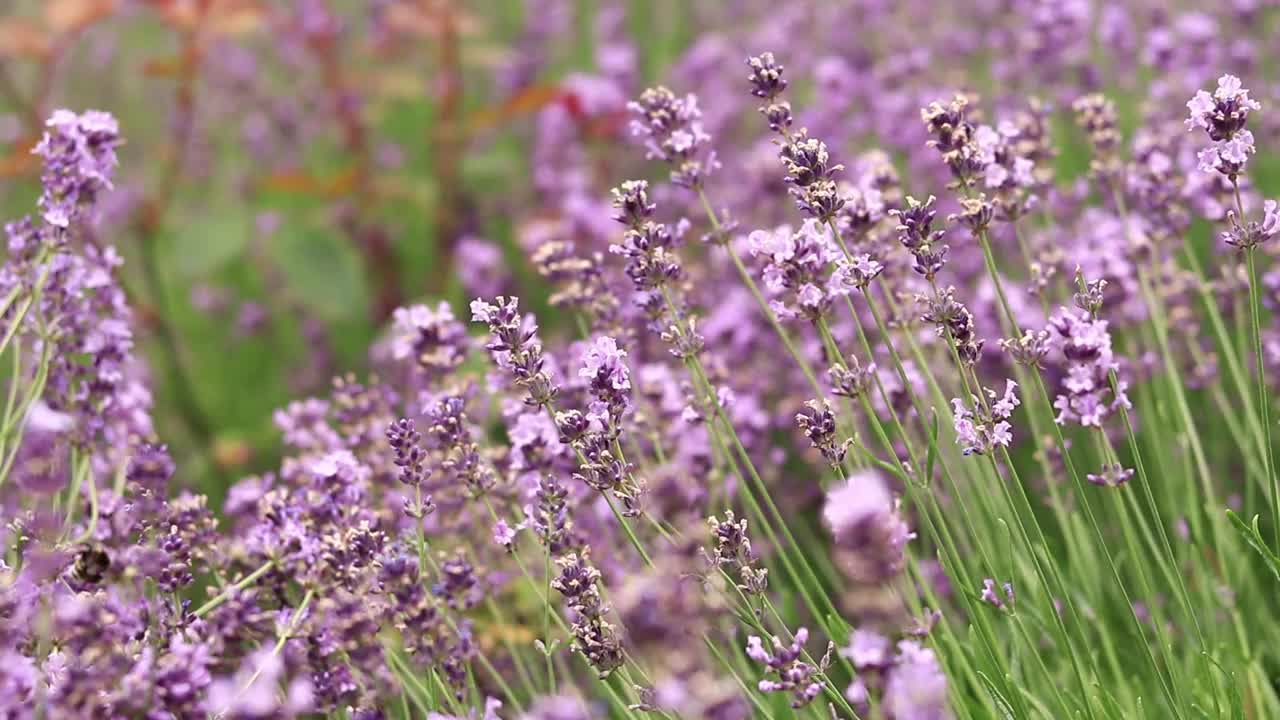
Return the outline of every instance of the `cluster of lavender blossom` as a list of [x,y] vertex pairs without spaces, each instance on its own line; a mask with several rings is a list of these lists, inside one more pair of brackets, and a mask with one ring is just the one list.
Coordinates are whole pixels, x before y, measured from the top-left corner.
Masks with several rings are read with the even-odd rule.
[[[555,311],[535,318],[536,302],[492,289],[458,314],[449,302],[392,307],[364,374],[339,375],[326,393],[293,401],[273,415],[285,448],[277,469],[237,480],[221,502],[192,493],[153,420],[150,382],[116,251],[97,228],[116,170],[121,130],[108,113],[55,111],[33,151],[43,165],[37,215],[7,224],[8,250],[0,279],[0,361],[9,366],[0,437],[0,716],[18,718],[396,718],[518,720],[823,717],[853,719],[1280,716],[1272,674],[1280,641],[1271,625],[1280,548],[1280,473],[1273,450],[1271,366],[1280,361],[1279,275],[1270,262],[1280,211],[1264,196],[1254,125],[1267,116],[1237,76],[1188,71],[1154,84],[1138,130],[1128,133],[1081,40],[1099,22],[1120,46],[1137,43],[1130,14],[1043,5],[1018,9],[1032,31],[1000,42],[1085,86],[1055,79],[1053,103],[1022,97],[1017,70],[993,60],[989,70],[1015,90],[992,99],[904,82],[930,65],[929,53],[827,58],[789,71],[771,51],[746,58],[746,72],[721,69],[738,51],[726,41],[698,43],[673,79],[696,90],[634,89],[634,72],[575,78],[592,114],[626,113],[637,150],[604,178],[560,105],[539,112],[534,150],[543,160],[533,181],[548,198],[520,236]],[[1147,28],[1152,66],[1175,65],[1188,37],[1204,39],[1202,14]],[[1060,177],[1055,160],[1073,152],[1087,158],[1078,177]],[[316,44],[337,30],[320,9],[309,26]],[[525,41],[545,44],[548,17],[534,13]],[[884,118],[852,110],[869,99],[884,105]],[[893,10],[870,4],[852,14],[874,19]]]

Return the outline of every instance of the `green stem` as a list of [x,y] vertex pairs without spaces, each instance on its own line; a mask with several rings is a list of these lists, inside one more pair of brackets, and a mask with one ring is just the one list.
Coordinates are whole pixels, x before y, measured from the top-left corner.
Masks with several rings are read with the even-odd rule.
[[202,605],[192,613],[196,617],[203,617],[221,605],[237,592],[250,586],[275,566],[275,560],[269,560],[261,566]]
[[1259,295],[1259,280],[1256,267],[1255,248],[1251,247],[1246,252],[1246,260],[1249,277],[1251,330],[1256,364],[1259,414],[1267,450],[1263,457],[1265,469],[1270,482],[1273,519],[1273,528],[1277,550],[1280,551],[1280,481],[1276,473],[1267,383],[1261,334],[1261,313]]
[[268,665],[279,655],[285,644],[296,629],[307,608],[314,596],[314,590],[308,589],[302,600],[295,609],[288,625],[279,635],[271,653],[255,670],[248,680],[241,688],[231,702],[216,713],[219,717],[223,716],[254,684]]

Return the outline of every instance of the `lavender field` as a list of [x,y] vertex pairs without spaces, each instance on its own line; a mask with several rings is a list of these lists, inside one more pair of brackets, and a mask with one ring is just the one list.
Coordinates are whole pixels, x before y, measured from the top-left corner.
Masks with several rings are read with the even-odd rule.
[[10,0],[0,4],[0,374],[0,719],[665,720],[1265,720],[1280,718],[1280,481],[1274,392],[1280,376],[1280,1],[1127,0]]

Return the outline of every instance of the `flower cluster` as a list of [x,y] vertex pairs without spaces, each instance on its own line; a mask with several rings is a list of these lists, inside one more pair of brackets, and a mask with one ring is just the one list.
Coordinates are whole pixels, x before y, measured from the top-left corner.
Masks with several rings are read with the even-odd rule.
[[1263,217],[1261,221],[1249,221],[1240,219],[1234,210],[1227,213],[1228,229],[1221,232],[1220,237],[1225,244],[1241,250],[1250,250],[1268,241],[1280,231],[1280,207],[1275,200],[1265,200],[1263,207]]
[[946,339],[948,343],[954,345],[955,350],[962,362],[968,365],[976,364],[981,354],[986,341],[977,334],[972,313],[962,304],[955,299],[955,288],[950,286],[929,297],[923,298],[928,308],[921,316],[924,321],[935,326],[936,335]]
[[94,206],[99,195],[112,187],[112,178],[117,165],[116,149],[122,143],[116,118],[107,112],[90,111],[80,114],[67,110],[57,110],[47,120],[44,135],[33,151],[42,158],[44,164],[41,179],[42,193],[38,201],[44,222],[64,231],[81,218],[84,211]]
[[1015,595],[1012,583],[1006,582],[1000,585],[1002,592],[997,592],[997,581],[986,577],[983,581],[983,588],[981,592],[981,601],[998,609],[1011,609],[1015,600]]
[[1002,122],[996,128],[986,125],[979,125],[974,132],[973,141],[976,147],[976,160],[981,164],[983,185],[990,190],[1008,192],[1032,187],[1035,183],[1033,160],[1019,154],[1018,139],[1022,131],[1011,122]]
[[976,128],[968,118],[968,108],[974,99],[964,95],[957,95],[948,102],[934,101],[920,111],[920,116],[931,139],[926,144],[939,152],[958,184],[965,186],[972,185],[978,177],[984,174],[984,164],[975,141]]
[[880,706],[890,718],[948,718],[946,677],[934,652],[912,639],[901,640],[894,646],[891,638],[870,629],[860,628],[851,633],[848,645],[838,652],[853,665],[857,673],[852,683],[845,691],[845,698],[861,712],[869,711],[872,697],[877,697]]
[[1011,425],[1008,421],[1020,401],[1016,393],[1017,385],[1013,380],[1007,380],[1004,394],[998,397],[992,389],[983,388],[987,398],[971,396],[969,406],[960,398],[952,399],[955,430],[958,444],[962,446],[965,455],[975,454],[982,455],[988,454],[997,446],[1008,448],[1012,440]]
[[724,520],[713,517],[708,518],[713,546],[710,552],[703,551],[710,564],[736,578],[739,588],[749,595],[758,595],[764,592],[767,586],[768,569],[755,567],[759,559],[753,552],[747,530],[747,519],[737,519],[732,510],[726,510]]
[[782,92],[786,90],[788,84],[783,75],[784,68],[776,59],[772,52],[765,52],[758,56],[749,57],[746,62],[750,70],[749,80],[752,86],[751,95],[766,100],[766,105],[759,108],[759,112],[765,117],[772,131],[786,134],[793,120],[790,103],[780,98]]
[[1090,162],[1091,172],[1096,176],[1103,179],[1113,178],[1120,170],[1120,160],[1118,156],[1122,137],[1118,127],[1117,111],[1113,101],[1101,94],[1094,93],[1080,97],[1073,102],[1072,107],[1076,114],[1076,122],[1085,132],[1092,149],[1092,154]]
[[613,337],[601,336],[589,346],[583,356],[583,364],[578,375],[588,383],[588,391],[592,399],[586,414],[573,410],[556,414],[554,419],[562,441],[568,443],[578,455],[579,465],[573,477],[601,493],[611,493],[623,502],[623,516],[632,517],[640,514],[639,502],[645,486],[634,474],[634,468],[624,457],[619,441],[623,427],[623,416],[629,408],[631,387],[630,370],[624,361],[628,353],[619,348]]
[[652,219],[655,206],[649,202],[647,192],[648,184],[644,181],[629,181],[613,189],[613,204],[617,211],[614,219],[628,227],[621,243],[609,245],[610,253],[626,257],[626,274],[639,291],[660,290],[680,277],[681,271],[679,260],[672,251],[674,241],[667,226]]
[[707,148],[711,138],[704,129],[696,96],[678,97],[666,87],[658,86],[645,90],[636,101],[628,103],[627,108],[632,117],[630,125],[632,134],[643,139],[649,157],[659,159],[671,166],[671,180],[674,184],[693,189],[698,189],[719,166],[715,153]]
[[878,369],[875,363],[870,363],[864,368],[856,356],[848,356],[847,361],[834,364],[828,371],[828,377],[834,394],[852,399],[857,399],[863,396],[871,386],[876,377]]
[[492,471],[481,456],[479,447],[472,437],[472,429],[466,411],[466,402],[463,397],[455,395],[444,395],[427,408],[426,416],[430,423],[426,431],[440,454],[439,465],[442,474],[474,493],[479,495],[485,493],[495,481]]
[[837,438],[837,424],[829,403],[825,401],[810,400],[796,416],[796,424],[808,439],[813,447],[819,450],[823,457],[830,463],[837,466],[843,462],[848,448],[852,443],[852,438],[841,443]]
[[825,664],[821,667],[800,659],[809,636],[808,629],[802,627],[797,630],[791,643],[786,646],[776,635],[771,639],[772,650],[766,650],[760,637],[752,635],[748,639],[746,651],[749,658],[764,665],[772,676],[759,680],[758,687],[760,691],[766,693],[789,693],[792,697],[791,706],[798,709],[809,704],[822,692],[824,684],[820,674],[826,670]]
[[590,564],[589,557],[584,550],[583,554],[571,553],[557,559],[560,573],[550,585],[564,597],[575,617],[572,625],[574,649],[582,654],[603,679],[623,664],[624,658],[619,635],[616,628],[603,617],[609,612],[609,607],[602,599],[598,583],[601,574]]
[[790,226],[780,226],[772,231],[756,230],[747,237],[749,254],[764,261],[763,277],[767,288],[777,296],[769,306],[781,319],[803,317],[812,321],[821,317],[829,311],[834,295],[841,289],[828,274],[828,267],[842,255],[832,242],[828,228],[811,219],[805,221],[798,232],[793,232]]
[[779,157],[785,170],[785,180],[799,210],[821,224],[832,224],[846,205],[846,196],[834,177],[845,168],[831,159],[825,141],[810,136],[806,127],[795,133],[791,132],[792,117],[791,106],[781,95],[788,85],[783,76],[783,66],[777,62],[772,53],[767,52],[747,59],[752,96],[765,99],[767,104],[760,108],[771,130],[780,135]]
[[1128,482],[1134,474],[1134,469],[1124,467],[1118,463],[1105,463],[1097,474],[1093,473],[1086,474],[1087,481],[1093,484],[1105,487],[1117,487]]
[[934,209],[935,199],[932,195],[922,203],[908,195],[905,209],[892,209],[889,214],[899,223],[896,228],[899,242],[910,252],[914,260],[913,269],[931,282],[944,266],[949,248],[946,244],[942,243],[945,231],[932,229],[932,224],[936,213]]
[[396,309],[393,315],[391,351],[396,361],[408,361],[419,371],[431,378],[441,378],[457,368],[467,353],[468,338],[465,326],[455,319],[451,307],[442,301],[434,310],[422,304]]
[[1119,408],[1133,408],[1127,396],[1127,382],[1116,375],[1121,367],[1114,355],[1107,321],[1091,318],[1085,311],[1062,308],[1049,320],[1050,344],[1066,361],[1066,373],[1054,402],[1054,407],[1058,412],[1056,420],[1059,424],[1076,423],[1086,427],[1101,427],[1104,420]]
[[470,307],[473,321],[485,323],[489,328],[492,340],[485,346],[492,354],[495,362],[499,367],[511,374],[515,384],[527,392],[526,403],[539,407],[548,405],[560,390],[544,367],[542,343],[538,337],[536,322],[519,314],[517,298],[500,296],[492,303],[477,299],[472,302]]
[[1217,172],[1232,178],[1242,173],[1250,156],[1256,152],[1253,133],[1245,127],[1250,111],[1261,111],[1261,104],[1251,98],[1238,77],[1225,74],[1218,79],[1216,88],[1212,94],[1200,89],[1187,104],[1189,116],[1185,123],[1188,131],[1204,130],[1213,144],[1199,151],[1197,156],[1200,170],[1206,172]]

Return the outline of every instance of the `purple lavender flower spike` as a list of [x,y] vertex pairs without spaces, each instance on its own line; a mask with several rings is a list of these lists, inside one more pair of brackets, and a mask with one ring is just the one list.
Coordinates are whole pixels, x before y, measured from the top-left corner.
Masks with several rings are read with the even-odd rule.
[[758,688],[763,693],[783,692],[792,695],[792,708],[804,708],[822,692],[822,680],[817,677],[821,671],[818,667],[800,659],[809,634],[807,628],[802,627],[796,631],[793,641],[787,646],[775,635],[771,640],[773,650],[766,650],[760,636],[749,636],[746,651],[749,658],[766,666],[766,671],[777,679],[767,676],[759,681]]
[[1249,97],[1249,91],[1243,88],[1240,78],[1228,74],[1220,77],[1213,94],[1200,89],[1187,104],[1189,118],[1184,122],[1188,131],[1203,129],[1213,143],[1198,153],[1198,168],[1204,172],[1218,172],[1231,178],[1242,174],[1249,157],[1256,152],[1253,134],[1245,127],[1250,111],[1261,111],[1261,104]]
[[117,121],[111,114],[99,111],[90,111],[80,114],[62,109],[54,112],[47,121],[44,136],[32,151],[44,159],[42,179],[43,192],[39,200],[43,218],[51,225],[64,230],[72,225],[84,209],[93,205],[99,193],[112,188],[112,179],[117,163],[115,150],[121,143]]

